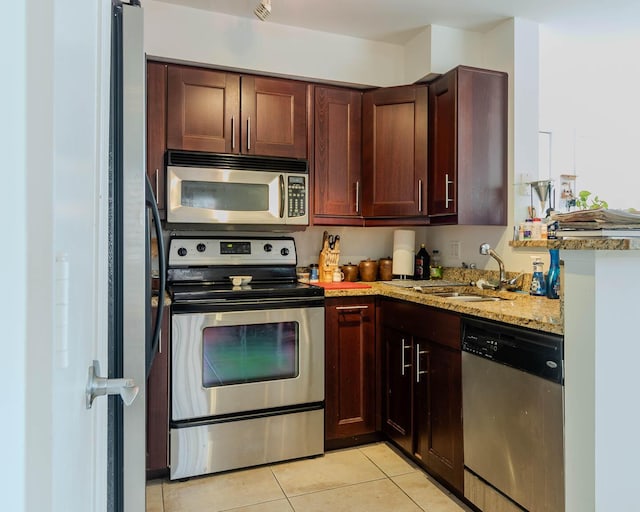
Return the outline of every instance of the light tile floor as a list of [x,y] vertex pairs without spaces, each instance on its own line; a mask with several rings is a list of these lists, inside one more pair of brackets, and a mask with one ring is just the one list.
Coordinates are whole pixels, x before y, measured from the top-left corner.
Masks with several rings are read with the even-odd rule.
[[147,512],[361,512],[471,512],[468,508],[390,446],[384,442],[354,448],[330,452],[320,457],[196,478],[181,482],[155,480],[147,483]]

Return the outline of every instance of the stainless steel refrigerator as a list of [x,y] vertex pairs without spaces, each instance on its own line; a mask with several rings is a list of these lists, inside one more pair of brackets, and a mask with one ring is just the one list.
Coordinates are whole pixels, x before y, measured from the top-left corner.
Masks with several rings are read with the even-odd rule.
[[143,12],[138,0],[127,3],[114,0],[112,8],[111,39],[111,80],[109,217],[109,378],[133,378],[140,388],[140,393],[130,406],[124,407],[119,397],[109,396],[109,501],[107,509],[111,512],[145,512],[146,434],[145,430],[146,404],[146,379],[152,364],[158,341],[160,324],[162,320],[162,307],[159,306],[155,324],[151,324],[151,274],[150,227],[155,226],[160,262],[160,290],[164,289],[163,246],[157,207],[146,174],[145,148],[146,144],[145,114],[146,110],[146,68],[143,44]]

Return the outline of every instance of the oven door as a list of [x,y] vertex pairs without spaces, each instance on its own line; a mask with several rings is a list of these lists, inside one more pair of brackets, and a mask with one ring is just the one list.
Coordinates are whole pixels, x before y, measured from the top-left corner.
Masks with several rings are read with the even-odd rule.
[[320,402],[324,401],[324,307],[292,307],[291,308],[187,313],[172,313],[172,421],[177,421],[220,416]]

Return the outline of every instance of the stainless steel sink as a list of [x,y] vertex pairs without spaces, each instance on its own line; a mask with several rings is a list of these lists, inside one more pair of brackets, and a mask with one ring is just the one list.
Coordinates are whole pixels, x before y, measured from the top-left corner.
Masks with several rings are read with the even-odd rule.
[[507,300],[509,300],[501,297],[467,293],[453,292],[433,292],[424,290],[418,286],[414,288],[418,292],[438,297],[440,297],[463,302],[485,302]]

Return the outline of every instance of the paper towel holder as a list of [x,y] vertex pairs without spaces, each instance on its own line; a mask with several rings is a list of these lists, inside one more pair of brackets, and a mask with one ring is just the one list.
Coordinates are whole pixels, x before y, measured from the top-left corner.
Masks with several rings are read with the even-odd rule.
[[392,273],[402,279],[412,278],[414,273],[415,253],[415,231],[411,230],[394,230],[392,268]]

